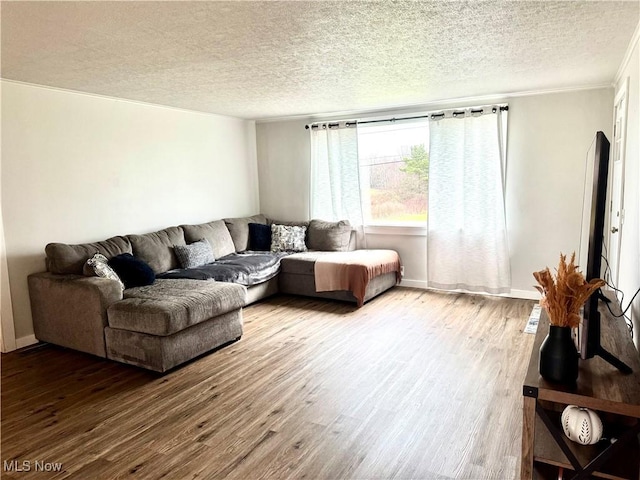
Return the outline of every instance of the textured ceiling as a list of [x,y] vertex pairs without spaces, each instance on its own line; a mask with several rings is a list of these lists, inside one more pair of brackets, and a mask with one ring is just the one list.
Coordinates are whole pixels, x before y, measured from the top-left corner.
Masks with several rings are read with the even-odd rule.
[[203,2],[1,2],[1,70],[2,78],[183,108],[253,119],[316,113],[368,110],[420,104],[455,98],[604,84],[612,82],[639,19],[639,2],[583,1],[403,1],[365,2],[344,0],[339,2],[321,1]]

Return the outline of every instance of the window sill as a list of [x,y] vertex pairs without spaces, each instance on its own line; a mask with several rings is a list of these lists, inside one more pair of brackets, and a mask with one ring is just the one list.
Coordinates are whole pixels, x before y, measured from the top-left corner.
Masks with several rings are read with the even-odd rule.
[[427,227],[423,224],[415,225],[405,224],[401,225],[385,224],[378,224],[376,225],[366,225],[364,228],[365,234],[380,235],[396,235],[419,236],[427,236]]

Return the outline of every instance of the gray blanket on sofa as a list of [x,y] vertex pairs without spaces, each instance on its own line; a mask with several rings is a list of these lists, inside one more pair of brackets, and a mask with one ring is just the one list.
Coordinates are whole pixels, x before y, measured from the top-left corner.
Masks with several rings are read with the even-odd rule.
[[219,258],[213,263],[189,269],[174,269],[158,275],[157,278],[170,279],[183,278],[201,280],[212,280],[237,283],[246,286],[252,286],[266,281],[276,276],[279,271],[281,259],[290,253],[284,252],[273,253],[267,252],[244,252],[242,253],[235,253]]

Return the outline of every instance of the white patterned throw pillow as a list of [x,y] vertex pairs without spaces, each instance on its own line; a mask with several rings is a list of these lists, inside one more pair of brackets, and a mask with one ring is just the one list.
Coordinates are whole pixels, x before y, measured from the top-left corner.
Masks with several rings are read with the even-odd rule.
[[90,258],[86,262],[91,271],[98,277],[110,279],[115,280],[119,283],[123,291],[125,288],[124,284],[116,273],[108,264],[108,260],[103,254],[97,253]]
[[307,251],[305,240],[307,226],[288,226],[275,224],[271,226],[272,235],[271,252],[278,252],[284,251],[293,252],[302,252]]

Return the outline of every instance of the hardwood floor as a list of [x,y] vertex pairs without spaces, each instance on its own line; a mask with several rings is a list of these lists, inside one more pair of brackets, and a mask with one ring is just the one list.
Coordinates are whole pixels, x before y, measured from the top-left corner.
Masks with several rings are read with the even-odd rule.
[[[358,309],[346,303],[280,296],[244,309],[245,333],[242,340],[162,375],[49,345],[1,356],[1,440],[3,471],[11,460],[31,462],[26,472],[4,471],[1,478],[146,479],[395,479],[515,479],[519,468],[523,379],[534,336],[521,333],[534,302],[491,297],[437,293],[397,287]],[[61,471],[36,472],[36,462],[61,463]]]

